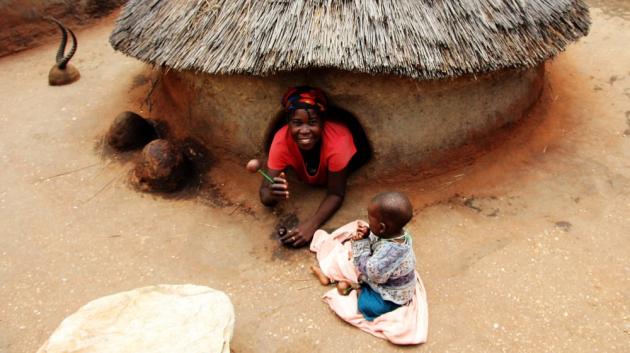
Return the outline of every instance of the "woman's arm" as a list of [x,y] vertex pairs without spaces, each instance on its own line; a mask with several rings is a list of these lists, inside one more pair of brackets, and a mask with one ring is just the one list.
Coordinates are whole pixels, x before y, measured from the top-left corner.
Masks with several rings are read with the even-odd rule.
[[341,206],[344,200],[348,173],[347,168],[339,172],[331,172],[328,176],[327,193],[314,215],[300,224],[280,239],[284,244],[296,247],[302,246],[308,243],[312,238],[315,231],[331,217]]
[[281,200],[285,199],[289,197],[288,183],[284,174],[281,170],[277,170],[269,169],[267,174],[274,180],[274,184],[270,184],[264,177],[259,190],[260,199],[263,204],[270,207],[275,205]]

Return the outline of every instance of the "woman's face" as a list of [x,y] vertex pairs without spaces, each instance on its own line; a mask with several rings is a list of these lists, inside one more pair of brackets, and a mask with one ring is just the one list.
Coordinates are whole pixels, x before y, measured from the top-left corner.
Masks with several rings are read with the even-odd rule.
[[288,123],[290,134],[301,150],[308,151],[314,148],[321,138],[323,122],[317,111],[310,109],[309,108],[308,113],[306,109],[297,109],[291,116]]

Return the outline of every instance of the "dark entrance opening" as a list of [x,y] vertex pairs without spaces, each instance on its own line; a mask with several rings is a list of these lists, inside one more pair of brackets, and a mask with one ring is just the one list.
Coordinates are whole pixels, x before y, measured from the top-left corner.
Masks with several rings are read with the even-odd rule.
[[[329,110],[326,119],[328,120],[342,123],[348,127],[352,134],[357,153],[353,157],[349,165],[351,171],[355,171],[368,162],[372,156],[372,149],[367,136],[363,128],[356,117],[348,111],[342,108],[335,106],[329,106]],[[274,116],[269,126],[264,143],[266,153],[268,153],[275,134],[281,128],[287,124],[287,117],[285,111],[281,111]]]

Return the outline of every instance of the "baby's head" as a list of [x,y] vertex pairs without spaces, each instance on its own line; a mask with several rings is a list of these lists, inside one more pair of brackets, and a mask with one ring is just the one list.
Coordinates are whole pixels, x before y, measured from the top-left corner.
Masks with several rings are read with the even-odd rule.
[[396,236],[402,234],[402,229],[411,219],[413,215],[413,208],[408,198],[403,194],[399,192],[385,192],[377,195],[372,199],[368,207],[368,218],[370,229],[375,235],[385,238]]

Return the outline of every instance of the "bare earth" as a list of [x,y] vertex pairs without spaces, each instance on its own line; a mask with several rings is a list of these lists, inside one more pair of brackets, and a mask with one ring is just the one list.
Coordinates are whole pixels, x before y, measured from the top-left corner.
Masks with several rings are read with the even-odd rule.
[[[428,179],[382,180],[370,184],[354,181],[343,209],[325,226],[330,229],[366,215],[365,206],[370,197],[380,190],[402,190],[410,195],[417,211],[411,226],[419,270],[428,291],[430,314],[429,342],[421,347],[400,348],[354,329],[337,318],[320,299],[325,290],[307,271],[315,257],[306,250],[285,250],[270,235],[278,217],[256,203],[259,178],[245,173],[241,161],[216,161],[210,174],[211,184],[168,197],[137,193],[126,182],[134,154],[115,156],[103,153],[100,140],[117,113],[130,108],[151,116],[139,103],[150,87],[147,66],[113,51],[107,42],[113,16],[79,33],[80,47],[74,62],[82,74],[81,80],[67,87],[48,87],[47,78],[57,45],[53,43],[0,59],[0,159],[4,167],[0,175],[0,353],[34,352],[65,317],[93,298],[157,283],[195,283],[227,291],[235,304],[237,319],[232,347],[235,352],[387,352],[415,350],[427,352],[629,352],[630,341],[630,46],[629,8],[611,7],[594,8],[592,33],[547,65],[547,83],[542,101],[529,118],[502,138],[502,142],[469,164]],[[315,209],[324,191],[299,188],[291,194],[302,196],[283,207],[304,217]]]

